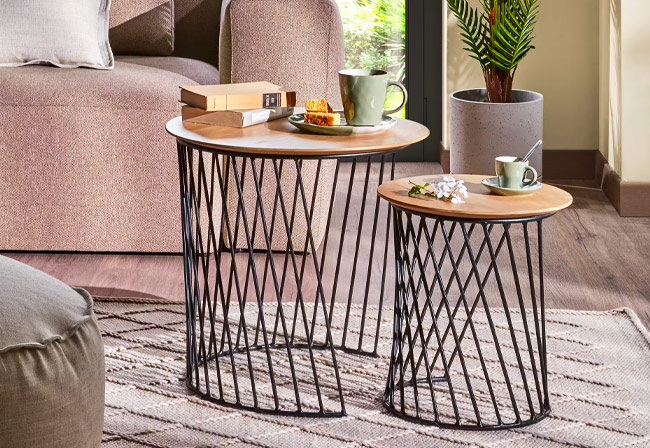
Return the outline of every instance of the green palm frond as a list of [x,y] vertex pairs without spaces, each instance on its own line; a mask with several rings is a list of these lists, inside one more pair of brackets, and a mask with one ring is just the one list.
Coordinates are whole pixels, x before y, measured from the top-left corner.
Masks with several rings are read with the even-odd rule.
[[514,76],[519,63],[535,47],[531,44],[534,38],[533,32],[539,10],[539,0],[477,0],[481,7],[475,8],[469,6],[468,0],[447,0],[448,8],[458,20],[462,42],[466,44],[466,49],[472,58],[479,62],[485,78],[488,102],[511,102]]
[[488,22],[485,14],[479,13],[477,9],[469,6],[467,0],[448,0],[448,7],[457,19],[461,32],[461,41],[467,45],[465,50],[469,52],[471,57],[479,62],[484,72],[489,62],[488,53],[486,46],[486,41],[484,38],[488,30]]
[[[531,44],[534,37],[532,33],[535,25],[539,6],[538,0],[497,0],[493,2],[494,17],[490,32],[489,50],[486,55],[490,63],[499,69],[510,72],[515,69],[528,52],[536,47]],[[484,8],[491,6],[484,1]]]

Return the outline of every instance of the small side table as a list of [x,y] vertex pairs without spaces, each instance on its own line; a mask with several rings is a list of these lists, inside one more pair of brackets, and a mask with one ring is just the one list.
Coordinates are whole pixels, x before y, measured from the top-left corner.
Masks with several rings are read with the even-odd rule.
[[571,194],[547,184],[531,195],[515,197],[492,196],[480,183],[487,176],[455,175],[456,179],[465,180],[470,196],[461,204],[408,194],[412,182],[421,185],[436,178],[428,176],[390,181],[379,187],[378,194],[391,204],[395,225],[396,288],[393,341],[389,373],[384,398],[385,406],[399,416],[419,422],[446,428],[477,430],[502,429],[525,426],[543,419],[550,411],[547,377],[542,238],[542,221],[572,204]]
[[[382,315],[382,296],[391,296],[386,279],[391,218],[390,210],[372,194],[374,186],[394,177],[395,153],[429,136],[429,129],[413,121],[398,119],[394,127],[379,134],[331,136],[309,134],[296,129],[285,118],[242,129],[186,123],[178,117],[168,122],[166,128],[177,140],[185,281],[187,348],[187,386],[197,394],[216,403],[259,412],[305,416],[345,416],[345,406],[337,360],[337,349],[369,355],[376,354]],[[350,318],[353,303],[362,307],[361,319]],[[372,296],[379,298],[379,308],[368,306]]]

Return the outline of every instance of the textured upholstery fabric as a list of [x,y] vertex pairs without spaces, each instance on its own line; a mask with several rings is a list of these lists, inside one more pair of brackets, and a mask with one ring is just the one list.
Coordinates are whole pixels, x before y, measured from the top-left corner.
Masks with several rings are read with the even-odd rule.
[[111,69],[113,65],[113,56],[108,39],[109,8],[111,0],[88,0],[81,2],[74,0],[11,0],[0,2],[0,67],[14,67],[31,64],[48,63],[61,67],[70,68],[79,66],[101,69]]
[[[234,83],[266,80],[297,91],[297,104],[302,105],[307,98],[325,97],[336,109],[341,107],[338,83],[338,72],[344,65],[343,29],[339,12],[334,0],[315,0],[307,2],[299,0],[231,0],[225,7],[221,30],[220,63],[221,83]],[[325,230],[336,161],[326,161],[322,163],[311,225],[316,246],[320,244]],[[303,251],[305,243],[307,223],[300,193],[292,236],[292,242],[296,250]],[[277,187],[273,165],[267,163],[264,168],[263,196],[269,198],[265,205],[266,216],[272,216],[273,201]],[[296,169],[293,161],[288,161],[282,174],[281,186],[285,202],[289,206],[293,203],[296,180]],[[305,161],[302,166],[302,175],[307,202],[310,203],[314,188],[318,161]],[[273,242],[273,250],[285,250],[287,246],[287,233],[281,218],[277,216],[275,225],[279,229]],[[231,175],[228,199],[228,208],[233,223],[237,208],[236,189]],[[246,179],[244,183],[245,197],[256,198],[253,179]],[[254,199],[250,199],[246,204],[250,229],[253,223],[255,206]],[[264,235],[258,232],[255,243],[257,249],[264,248]],[[237,247],[245,247],[245,232],[240,228]],[[268,36],[282,36],[272,40]],[[286,11],[291,11],[290,20]]]
[[0,404],[0,446],[16,448],[29,447],[98,447],[101,443],[104,407],[104,379],[105,375],[103,346],[96,320],[92,312],[92,299],[87,292],[70,288],[53,278],[28,266],[4,257],[0,257]]
[[175,73],[142,65],[117,61],[114,71],[62,70],[52,67],[34,66],[0,70],[0,152],[2,159],[0,166],[0,216],[4,217],[0,231],[0,248],[6,250],[42,250],[161,252],[181,252],[180,204],[178,194],[178,166],[174,139],[166,134],[163,124],[179,114],[178,87],[195,81]]
[[232,41],[232,37],[231,0],[223,0],[220,18],[219,58],[220,80],[221,84],[228,84],[232,82],[232,60],[233,56]]
[[[294,160],[287,160],[282,164],[280,188],[287,212],[289,221],[294,216],[293,227],[287,227],[282,217],[279,199],[276,208],[272,246],[273,251],[287,251],[289,228],[291,232],[293,249],[298,252],[311,252],[311,246],[307,238],[308,225],[300,191],[297,194],[295,215],[292,210],[296,188],[297,170]],[[301,172],[305,197],[311,217],[312,237],[317,248],[322,241],[325,233],[336,165],[336,160],[322,161],[317,186],[315,182],[319,162],[311,161],[302,162]],[[265,218],[270,230],[277,188],[275,173],[272,162],[266,161],[261,186]],[[250,164],[248,161],[243,183],[244,203],[248,227],[252,237],[257,197],[256,187],[251,174]],[[229,173],[229,183],[227,201],[227,209],[230,219],[230,225],[234,229],[239,199],[232,169]],[[258,216],[254,244],[254,249],[267,250],[266,242],[260,218]],[[236,245],[238,249],[248,249],[243,217],[240,211],[240,225]],[[259,177],[262,171],[261,161],[256,160],[256,171]],[[242,168],[242,158],[237,158],[237,168],[240,177]],[[229,248],[228,234],[224,230],[224,241]],[[316,196],[311,209],[315,185],[316,187]],[[230,237],[234,239],[234,230]]]
[[221,0],[174,0],[175,28],[175,41],[174,56],[196,59],[206,62],[216,67],[218,66],[219,40],[219,23]]
[[217,68],[207,63],[198,60],[178,57],[154,57],[132,56],[117,56],[115,61],[125,62],[156,68],[183,76],[190,79],[199,84],[219,84],[219,72]]
[[70,287],[35,269],[4,256],[0,257],[0,353],[19,348],[43,348],[52,341],[67,338],[79,326],[91,318],[92,300],[84,290],[77,294]]
[[[334,107],[341,108],[341,101],[338,84],[338,72],[344,66],[344,51],[343,30],[339,12],[334,0],[313,0],[308,2],[300,0],[232,0],[225,14],[222,33],[220,64],[221,84],[264,80],[296,90],[298,104],[302,104],[307,98],[325,97]],[[270,38],[270,36],[281,36],[281,38]]]
[[140,55],[161,56],[170,55],[174,49],[174,9],[173,0],[112,0],[110,15],[110,27],[109,36],[112,49],[116,55]]

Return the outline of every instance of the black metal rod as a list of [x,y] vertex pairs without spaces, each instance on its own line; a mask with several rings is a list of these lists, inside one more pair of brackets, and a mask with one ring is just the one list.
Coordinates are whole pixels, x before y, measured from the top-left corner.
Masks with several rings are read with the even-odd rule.
[[[460,415],[455,394],[448,363],[447,358],[444,352],[437,321],[434,317],[432,324],[436,338],[437,346],[440,350],[444,372],[444,376],[449,389],[449,394],[457,424],[460,424]],[[413,263],[408,254],[407,247],[403,253],[405,270],[409,279],[409,285],[413,294],[413,303],[419,299],[416,295],[417,290],[415,285]],[[395,222],[395,227],[396,231],[400,232],[400,237],[402,241],[408,241],[410,234],[415,235],[412,231],[411,215],[405,213],[406,230],[402,219]],[[410,330],[410,313],[405,328],[408,333]],[[427,294],[427,300],[430,300],[428,285],[425,284],[425,290]],[[414,239],[413,252],[417,251],[417,239]],[[408,357],[415,367],[415,362],[412,355]],[[416,323],[420,328],[422,325],[422,318]],[[409,346],[413,348],[413,343],[409,339]],[[421,261],[417,266],[422,267]],[[417,379],[414,375],[413,382]],[[413,388],[417,391],[417,386]],[[406,309],[408,313],[408,305]]]
[[[390,207],[387,207],[386,222],[386,234],[385,238],[383,259],[379,298],[377,321],[375,332],[375,340],[372,354],[377,355],[379,336],[382,319],[383,301],[385,292],[386,280],[387,263],[390,244],[391,218],[393,214]],[[391,159],[391,167],[390,180],[393,180],[395,175],[395,166],[396,158],[394,153]]]
[[[320,265],[321,267],[321,276],[325,270],[325,262],[329,240],[330,230],[336,195],[336,187],[338,179],[341,162],[337,159],[332,186],[331,196],[330,198],[325,232],[323,241]],[[313,337],[316,326],[318,300],[316,300],[314,306],[314,311],[312,321],[312,327],[310,337]],[[315,295],[319,292],[316,290]]]
[[[373,264],[369,261],[366,273],[366,282],[364,291],[364,295],[362,307],[362,312],[357,350],[361,352],[363,345],[363,341],[365,329],[365,325],[371,281],[373,269]],[[370,261],[374,259],[374,253],[380,206],[381,203],[378,195],[375,195],[375,207],[374,211],[370,241],[369,259]],[[384,156],[380,158],[379,176],[378,186],[383,183],[384,165]],[[345,347],[345,343],[341,344]]]
[[[501,301],[506,317],[511,340],[514,350],[520,375],[523,381],[527,401],[533,415],[534,411],[531,397],[526,375],[517,341],[507,300],[498,266],[498,263],[495,263],[494,272]],[[488,249],[490,254],[493,259],[496,259],[491,242],[488,238]],[[508,239],[510,229],[510,224],[507,224],[503,227]],[[483,228],[486,235],[487,235],[487,230],[485,224]]]
[[[549,414],[546,362],[545,323],[540,290],[540,315],[538,319],[530,244],[527,222],[538,222],[538,245],[541,246],[541,221],[551,215],[545,215],[517,220],[462,220],[416,213],[391,205],[395,227],[394,234],[396,277],[393,342],[384,398],[384,406],[399,416],[417,422],[447,428],[471,430],[487,430],[517,428],[538,422]],[[533,348],[533,340],[525,309],[527,301],[522,287],[512,233],[513,225],[518,222],[522,224],[526,248],[526,268],[529,279],[539,357],[538,365]],[[530,363],[526,365],[519,346],[504,284],[507,276],[515,291],[523,328],[516,330],[524,333]],[[491,278],[495,282],[496,295],[502,307],[505,323],[497,325],[493,319],[487,297],[495,291],[485,287]],[[482,304],[491,339],[479,333],[474,314],[478,304]],[[479,251],[476,255],[471,238],[475,226],[482,228]],[[435,350],[435,356],[441,359],[442,374],[434,375],[435,362],[429,359],[428,350]],[[498,363],[486,357],[486,346],[496,355],[502,376],[498,377],[491,363]],[[497,396],[496,382],[505,387],[510,403]],[[524,419],[520,416],[518,399],[524,402],[531,415]],[[506,260],[511,273],[500,264],[499,254],[504,246],[507,250]],[[496,328],[509,334],[510,338],[502,348]],[[430,409],[423,409],[423,391],[431,393]],[[502,229],[495,249],[492,240],[493,229],[497,226]],[[536,389],[539,409],[532,404],[531,385]],[[483,253],[488,253],[483,274],[478,267]],[[464,405],[462,411],[456,404],[459,399],[471,403],[472,412]],[[474,279],[473,302],[468,299],[470,279]],[[450,299],[452,288],[459,298],[452,310]],[[437,407],[443,401],[454,408],[454,413]],[[515,384],[510,381],[511,369],[522,381]],[[517,361],[506,361],[503,350],[508,350]],[[439,319],[446,323],[445,337],[441,336]],[[459,359],[460,369],[450,369],[455,356]],[[543,285],[542,257],[540,253],[540,289]],[[469,378],[481,380],[481,387],[475,388]],[[462,319],[462,332],[456,329],[456,319]],[[460,240],[455,244],[454,231],[460,229]],[[534,384],[529,383],[526,370],[531,370]],[[444,342],[448,331],[453,339],[449,345]],[[421,361],[426,370],[418,376]],[[475,350],[471,355],[464,352],[473,346]],[[419,216],[418,226],[413,221],[412,216]],[[464,383],[464,388],[457,388],[456,381]],[[461,273],[461,269],[470,271],[467,275]],[[433,305],[433,300],[440,301],[437,307]],[[461,263],[464,254],[468,261]],[[515,395],[514,388],[522,390]]]
[[[296,300],[296,308],[300,308],[302,315],[304,328],[312,371],[317,398],[320,412],[324,412],[324,407],[320,387],[317,369],[313,352],[313,342],[309,335],[308,321],[301,289],[297,289]],[[281,186],[279,192],[279,198],[282,215],[287,231],[287,239],[288,253],[292,262],[293,269],[295,278],[298,279],[299,275],[292,239],[292,226],[289,225],[285,203]],[[279,185],[280,179],[277,163],[273,159],[273,167]],[[295,206],[297,195],[297,186],[294,196],[292,216],[295,216]],[[296,185],[300,184],[300,178],[296,175]],[[294,338],[294,334],[292,329],[291,341],[293,344]],[[294,329],[296,320],[294,319]]]
[[[300,398],[300,394],[292,350],[288,334],[288,329],[282,305],[282,296],[280,292],[280,288],[277,274],[272,254],[272,247],[263,206],[263,200],[261,188],[261,183],[256,180],[258,178],[254,164],[252,168],[255,186],[257,193],[257,202],[261,212],[260,212],[264,236],[267,249],[267,261],[270,260],[271,273],[276,295],[276,299],[278,303],[277,314],[280,318],[283,332],[294,390],[296,407],[299,413],[302,409],[302,406]],[[268,264],[265,264],[265,276],[267,270]],[[268,340],[265,340],[266,345],[268,345]],[[274,338],[276,333],[274,328]],[[264,280],[263,286],[266,282]],[[262,314],[263,310],[259,312]],[[260,301],[263,303],[263,299]]]
[[356,159],[353,158],[345,206],[339,242],[338,253],[334,277],[332,294],[329,312],[329,321],[331,322],[333,318],[333,314],[335,306],[336,295],[341,265],[341,260],[345,239],[350,202],[354,182],[354,178],[356,167]]
[[[310,231],[311,227],[308,227],[307,235],[308,237],[316,275],[319,294],[322,304],[325,321],[326,337],[332,358],[332,363],[338,390],[339,398],[341,406],[341,413],[346,414],[343,394],[335,349],[331,332],[331,324],[326,312],[326,305],[320,269],[318,264],[318,260],[316,248],[313,238],[312,232]],[[299,179],[300,190],[303,207],[307,223],[311,223],[311,217],[308,210],[306,197],[304,189],[301,168],[301,162],[296,161],[297,178]],[[304,319],[307,319],[305,314]]]
[[[540,406],[540,410],[543,406],[541,395],[539,378],[534,354],[530,334],[525,308],[524,299],[518,273],[517,268],[516,259],[509,231],[506,235],[508,248],[508,252],[510,257],[510,261],[519,304],[519,308],[521,315],[527,347],[535,384],[535,389],[537,393]],[[535,416],[535,410],[531,399],[529,402],[531,416]]]
[[[435,273],[434,280],[437,281],[441,294],[441,299],[444,304],[451,327],[453,338],[459,354],[459,358],[464,375],[465,382],[468,389],[469,394],[478,424],[481,425],[481,418],[466,364],[458,335],[453,319],[447,295],[444,291],[444,286],[442,280],[441,273],[436,263],[432,263]],[[414,256],[418,263],[421,272],[425,272],[421,256],[419,251],[418,244],[414,243],[413,248]],[[427,300],[431,300],[433,289],[429,286],[425,275],[421,277],[424,281],[423,283]],[[411,233],[412,238],[417,239],[410,217],[408,215],[406,231]],[[444,355],[444,346],[440,341],[438,345],[441,356]],[[447,363],[447,373],[450,367],[450,363]],[[454,393],[451,400],[455,402]],[[436,320],[432,312],[432,319]],[[420,319],[419,326],[423,325]],[[433,247],[428,248],[433,251]]]
[[[535,284],[533,274],[532,258],[531,256],[530,241],[528,229],[528,223],[523,223],[523,229],[526,251],[527,265],[532,306],[535,329],[535,334],[537,342],[537,347],[540,364],[540,368],[542,372],[542,378],[544,377],[545,367],[545,359],[542,355],[542,346],[540,325],[538,309],[536,297]],[[545,405],[544,400],[541,395],[542,393],[538,388],[538,398],[540,402],[540,409],[544,409]]]
[[368,158],[366,168],[365,180],[363,190],[358,221],[358,227],[354,254],[352,264],[352,269],[350,277],[350,281],[344,324],[341,346],[346,347],[347,333],[352,302],[356,277],[359,251],[363,229],[369,180],[371,165],[371,158]]
[[[238,192],[238,199],[241,205],[244,229],[244,233],[247,241],[249,256],[249,265],[252,271],[253,282],[258,302],[258,309],[262,327],[262,335],[264,339],[264,343],[271,385],[275,407],[279,410],[279,403],[276,383],[273,368],[273,363],[269,346],[264,315],[264,311],[260,287],[253,256],[254,239],[252,239],[248,224],[248,218],[244,201],[244,196],[241,182],[244,179],[239,177],[237,167],[236,160],[233,158],[233,176],[235,179]],[[242,300],[240,304],[240,311],[244,327],[246,324],[243,316],[245,312],[245,302]],[[247,332],[244,333],[246,347],[248,348],[249,344],[246,336]],[[251,160],[251,166],[254,166],[256,160]],[[250,350],[247,351],[250,357]],[[252,371],[250,376],[253,377]]]
[[[321,161],[329,157],[317,157],[316,171],[308,199],[302,172],[302,157],[266,157],[209,149],[178,141],[178,151],[187,323],[187,385],[195,392],[208,400],[245,409],[293,415],[345,415],[345,406],[335,349],[364,354],[364,330],[367,323],[373,271],[369,271],[363,292],[362,319],[358,342],[349,347],[352,329],[350,319],[362,250],[368,252],[369,269],[375,255],[382,256],[375,251],[380,228],[381,203],[375,200],[370,243],[362,243],[366,225],[363,218],[353,221],[349,219],[351,207],[365,215],[373,161],[368,154],[350,154],[337,157],[326,225],[320,255],[312,229],[323,176]],[[341,164],[345,158],[352,161],[345,206],[346,211],[339,244],[345,244],[345,233],[355,226],[354,254],[344,260],[339,247],[337,259],[327,264],[333,268],[334,281],[329,277],[326,285],[323,278],[323,268],[335,239],[332,231],[337,201],[337,187]],[[340,411],[326,411],[314,352],[318,349],[329,349]],[[295,358],[294,348],[306,349],[309,353],[318,412],[305,410]],[[284,348],[288,361],[294,401],[294,410],[285,408],[276,381],[274,350]],[[376,355],[385,290],[391,216],[390,208],[386,207],[387,230],[382,270],[376,336],[373,344]],[[265,352],[264,380],[270,384],[272,404],[269,409],[261,400],[256,362],[251,353],[254,349]],[[266,214],[269,197],[264,197],[265,160],[272,160],[277,186],[270,223]],[[294,160],[296,175],[293,198],[287,202],[282,186],[282,166],[286,159]],[[309,319],[306,313],[306,297],[302,294],[308,266],[316,278],[316,299]],[[343,295],[346,313],[340,315],[344,342],[337,346],[332,331],[334,303]],[[287,240],[283,263],[276,263],[273,241],[277,226],[283,221]],[[304,215],[307,231],[299,261],[293,240],[296,221]],[[365,158],[366,168],[362,197],[353,196],[357,158]],[[296,291],[294,321],[290,324],[285,313],[283,299],[289,286]],[[343,267],[351,259],[355,261],[345,295],[336,293]],[[275,295],[273,329],[267,325],[264,309],[267,295]],[[314,341],[314,330],[321,313],[324,318],[326,340],[322,346]],[[305,327],[306,345],[297,341],[298,313]],[[247,314],[256,301],[256,322],[250,327]],[[386,176],[383,156],[379,168],[379,184]],[[395,151],[390,150],[378,154],[392,154],[391,178],[394,177]],[[255,199],[249,203],[247,189],[254,188]],[[262,253],[263,271],[256,261],[258,252]],[[211,376],[216,376],[216,386],[213,396]],[[235,306],[239,315],[228,318]],[[225,371],[233,380],[226,386]],[[215,208],[215,200],[220,197],[222,205]],[[277,336],[284,338],[283,345],[276,342]],[[241,382],[240,373],[248,377],[245,383]],[[227,395],[234,390],[234,403]],[[252,403],[244,395],[243,383]],[[229,368],[223,364],[223,358],[229,360]],[[326,286],[333,292],[326,296]]]
[[545,407],[550,409],[548,385],[547,382],[547,359],[545,315],[544,284],[543,277],[544,279],[543,270],[543,248],[542,225],[542,221],[541,218],[538,222],[538,252],[539,274],[539,291],[541,315],[542,341],[542,345],[543,349],[540,357],[544,360],[543,365],[543,371],[542,375],[544,387],[545,401]]
[[[328,156],[271,156],[214,149],[179,140],[177,144],[186,306],[186,380],[188,387],[207,400],[238,408],[278,414],[309,416],[345,416],[345,404],[336,350],[376,356],[386,294],[394,296],[392,348],[384,398],[385,406],[400,416],[444,428],[497,429],[520,427],[539,421],[550,411],[547,372],[541,221],[552,214],[519,219],[478,220],[431,216],[388,205],[384,227],[381,201],[368,201],[374,155],[379,155],[378,184],[384,182],[387,156],[391,156],[390,180],[395,175],[395,154],[398,150]],[[519,347],[504,285],[509,272],[497,260],[502,248],[506,246],[526,344]],[[514,248],[513,224],[523,224],[526,259],[530,298],[525,297]],[[488,305],[488,281],[495,280],[507,324],[496,326]],[[319,197],[329,195],[325,232],[320,249],[313,233]],[[284,160],[292,160],[296,170],[293,197],[286,197],[282,183]],[[539,285],[536,289],[528,222],[537,222]],[[480,339],[474,311],[482,304],[492,340]],[[307,351],[312,378],[300,378],[295,350]],[[324,381],[323,363],[316,362],[315,350],[327,350],[334,381]],[[373,341],[364,333],[374,312],[368,302],[377,294],[379,303]],[[394,291],[386,284],[389,248],[394,247],[395,271]],[[360,159],[366,165],[360,194],[354,196],[356,165]],[[274,237],[278,230],[288,238],[281,257],[275,258]],[[337,193],[342,160],[351,160],[347,184]],[[332,172],[323,170],[322,160],[337,159],[331,193],[325,193]],[[305,184],[303,160],[314,160],[317,174]],[[304,218],[306,233],[296,249],[294,226]],[[311,274],[316,281],[313,308],[308,311],[304,289],[312,289]],[[279,379],[276,356],[287,359],[289,376]],[[479,250],[475,255],[472,238],[476,225],[483,229]],[[352,328],[353,303],[359,298],[361,323]],[[511,403],[497,396],[493,382],[504,384]],[[523,394],[531,417],[522,420],[518,407]],[[500,369],[489,366],[486,348],[494,349]],[[496,329],[509,331],[510,341],[502,347]],[[491,240],[494,227],[505,230],[495,248]],[[527,316],[527,299],[532,302],[535,337]],[[357,235],[348,245],[353,253],[342,255],[348,233]],[[273,199],[263,189],[275,177],[276,184]],[[325,330],[325,341],[315,342],[317,324]],[[303,403],[314,397],[319,410],[309,411]],[[340,410],[326,410],[325,395],[330,403],[339,400]],[[381,283],[375,283],[373,266],[381,266]],[[502,350],[514,351],[515,361],[506,362]],[[510,381],[511,369],[520,375],[522,383]],[[334,342],[334,325],[341,331],[341,340]],[[256,386],[263,381],[270,386],[270,394]],[[280,394],[279,387],[291,387],[294,394]],[[505,407],[515,414],[515,421],[507,421]],[[366,274],[363,287],[356,284],[360,273]],[[265,172],[267,160],[272,163],[272,176]],[[340,233],[334,230],[334,221],[340,219]],[[343,305],[344,313],[334,313],[335,307]],[[301,389],[302,384],[309,384],[310,394]],[[293,313],[285,313],[285,306],[294,306]],[[485,273],[479,271],[479,262],[487,266]],[[358,266],[368,255],[368,266]],[[240,314],[230,319],[231,308]],[[270,221],[268,214],[271,199],[273,204]],[[384,240],[384,251],[375,246]],[[324,269],[333,269],[325,280]],[[487,416],[493,411],[496,425]],[[440,407],[443,399],[451,410]],[[349,280],[347,289],[338,284]],[[247,317],[257,311],[254,321]],[[254,359],[251,351],[261,351]],[[240,374],[250,377],[240,382]],[[358,330],[358,341],[351,340]],[[214,206],[220,196],[221,206]]]

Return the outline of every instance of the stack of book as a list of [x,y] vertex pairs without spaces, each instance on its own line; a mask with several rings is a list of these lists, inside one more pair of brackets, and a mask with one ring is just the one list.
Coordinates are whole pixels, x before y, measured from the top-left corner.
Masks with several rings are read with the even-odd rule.
[[254,82],[250,83],[195,86],[181,86],[182,117],[183,121],[205,124],[241,128],[292,115],[296,102],[296,94],[272,83],[266,82]]

